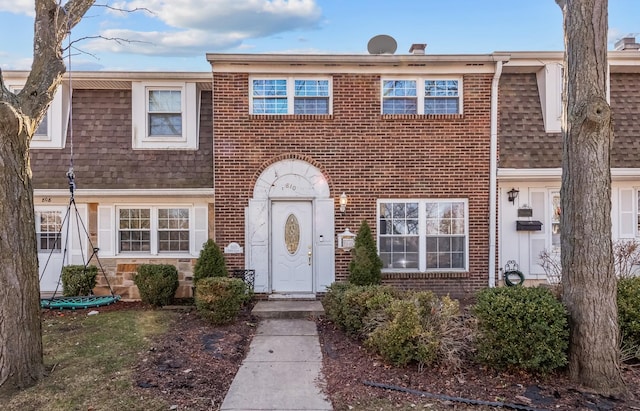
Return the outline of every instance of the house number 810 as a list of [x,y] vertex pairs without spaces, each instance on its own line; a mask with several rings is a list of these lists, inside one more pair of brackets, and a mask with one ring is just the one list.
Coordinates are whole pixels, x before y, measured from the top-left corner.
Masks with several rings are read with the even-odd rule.
[[286,189],[290,190],[295,191],[297,187],[294,185],[290,183],[286,183],[282,188],[283,192]]

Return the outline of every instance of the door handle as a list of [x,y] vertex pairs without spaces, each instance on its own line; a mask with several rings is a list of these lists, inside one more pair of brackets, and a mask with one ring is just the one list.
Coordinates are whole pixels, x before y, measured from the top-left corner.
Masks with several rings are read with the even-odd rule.
[[308,255],[308,265],[311,265],[312,263],[312,253],[311,246],[309,246]]

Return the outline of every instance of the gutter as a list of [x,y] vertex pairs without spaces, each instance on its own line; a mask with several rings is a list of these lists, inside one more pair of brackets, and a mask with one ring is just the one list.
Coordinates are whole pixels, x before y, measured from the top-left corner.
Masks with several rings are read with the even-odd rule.
[[502,72],[503,61],[508,62],[510,56],[497,56],[496,68],[492,82],[491,89],[490,130],[490,175],[489,198],[489,262],[488,260],[489,274],[488,285],[491,289],[496,286],[496,264],[497,210],[497,171],[498,141],[498,104],[499,82]]

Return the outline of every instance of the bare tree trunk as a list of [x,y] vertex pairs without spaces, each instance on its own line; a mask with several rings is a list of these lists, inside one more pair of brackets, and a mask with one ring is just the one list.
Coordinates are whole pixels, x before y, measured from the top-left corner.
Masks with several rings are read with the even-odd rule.
[[570,314],[571,335],[569,359],[570,378],[588,390],[607,395],[618,395],[626,392],[619,365],[619,338],[617,321],[616,282],[613,266],[611,231],[611,186],[610,155],[613,138],[613,128],[611,111],[606,99],[607,57],[607,0],[557,0],[563,11],[565,35],[564,89],[563,166],[561,195],[562,213],[561,217],[562,237],[561,245],[563,298]]
[[1,392],[11,391],[36,383],[43,375],[42,347],[39,296],[38,259],[37,260],[31,177],[29,172],[27,138],[17,131],[20,125],[19,117],[9,105],[0,103],[0,191],[0,273],[0,370]]
[[62,43],[71,28],[77,24],[95,0],[69,0],[63,7],[58,0],[35,0],[36,15],[34,27],[34,58],[30,75],[20,93],[14,95],[5,86],[0,72],[0,223],[0,311],[0,395],[35,384],[44,376],[41,327],[38,265],[34,215],[33,192],[29,159],[29,146],[32,135],[44,116],[62,79],[65,67],[62,57]]

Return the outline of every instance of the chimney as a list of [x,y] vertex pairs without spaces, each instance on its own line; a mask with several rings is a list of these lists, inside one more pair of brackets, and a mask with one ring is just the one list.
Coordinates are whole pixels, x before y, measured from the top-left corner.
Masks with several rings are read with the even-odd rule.
[[424,55],[427,44],[425,43],[416,43],[412,44],[409,50],[409,53],[416,55]]
[[636,51],[640,50],[640,44],[636,43],[636,41],[635,37],[628,36],[623,38],[619,40],[615,43],[614,47],[616,51]]

